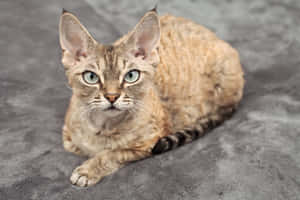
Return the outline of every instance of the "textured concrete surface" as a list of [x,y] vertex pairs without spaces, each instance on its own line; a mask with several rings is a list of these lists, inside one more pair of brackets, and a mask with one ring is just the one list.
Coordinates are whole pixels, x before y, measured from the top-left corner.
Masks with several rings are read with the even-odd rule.
[[202,139],[171,152],[132,164],[107,177],[96,186],[86,189],[79,189],[68,183],[72,169],[84,160],[63,151],[60,132],[63,122],[63,118],[71,91],[67,86],[62,65],[60,63],[60,50],[58,42],[58,22],[62,7],[74,12],[88,28],[97,40],[106,43],[111,42],[132,28],[145,11],[152,7],[156,1],[87,0],[70,1],[51,0],[47,1],[35,0],[0,0],[0,167],[0,200],[39,199],[55,200],[82,199],[111,199],[150,200],[154,199],[217,200],[300,200],[300,39],[300,0],[223,0],[192,0],[188,1],[176,0],[160,0],[159,5],[160,13],[170,13],[192,19],[208,27],[239,50],[246,75],[246,85],[244,99],[238,111],[234,117]]

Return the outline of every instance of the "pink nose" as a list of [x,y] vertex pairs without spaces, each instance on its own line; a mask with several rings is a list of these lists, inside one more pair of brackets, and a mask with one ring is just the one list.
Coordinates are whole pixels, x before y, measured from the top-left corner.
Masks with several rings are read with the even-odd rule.
[[120,94],[114,93],[116,94],[108,93],[103,96],[111,103],[114,103],[120,96]]

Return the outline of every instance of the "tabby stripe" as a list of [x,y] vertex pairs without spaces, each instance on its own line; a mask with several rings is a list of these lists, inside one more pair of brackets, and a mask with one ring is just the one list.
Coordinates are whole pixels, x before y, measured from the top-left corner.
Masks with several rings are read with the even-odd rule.
[[158,140],[158,142],[157,142],[152,150],[152,154],[159,154],[170,150],[176,147],[178,147],[193,140],[194,140],[199,137],[199,131],[197,130],[192,130],[194,131],[188,130],[183,131],[185,132],[177,132],[171,135],[169,135]]
[[176,145],[180,146],[184,144],[186,140],[186,135],[185,137],[184,133],[178,132],[176,133],[175,134],[175,135],[178,139],[178,144]]
[[173,143],[173,140],[169,137],[167,137],[165,138],[167,146],[165,147],[167,150],[172,149],[174,141]]
[[104,67],[106,67],[108,65],[107,56],[108,55],[104,55],[104,60],[103,58],[104,62]]
[[127,62],[124,58],[123,63],[123,69],[125,69]]
[[157,141],[159,142],[157,142],[152,150],[152,154],[159,154],[163,152],[168,151],[167,146],[168,148],[168,145],[165,138],[162,138]]

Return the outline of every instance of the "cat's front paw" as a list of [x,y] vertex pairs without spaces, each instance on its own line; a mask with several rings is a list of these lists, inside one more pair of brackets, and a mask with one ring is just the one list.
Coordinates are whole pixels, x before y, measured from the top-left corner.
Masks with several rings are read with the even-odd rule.
[[75,169],[72,174],[70,178],[70,180],[72,184],[77,186],[84,187],[91,186],[99,182],[102,177],[100,174],[96,173],[95,174],[95,170],[90,169],[90,167],[84,164],[76,168]]

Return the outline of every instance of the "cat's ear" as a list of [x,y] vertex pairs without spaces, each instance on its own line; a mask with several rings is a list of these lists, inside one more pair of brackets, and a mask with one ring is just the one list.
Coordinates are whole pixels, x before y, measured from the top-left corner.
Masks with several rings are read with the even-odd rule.
[[158,58],[158,54],[157,50],[160,40],[160,27],[159,18],[156,12],[156,10],[151,10],[144,15],[140,21],[135,27],[133,31],[130,34],[128,39],[124,42],[126,49],[127,53],[134,57],[140,57],[140,58],[149,62],[152,64],[156,62]]
[[72,61],[76,61],[80,60],[80,56],[87,57],[88,55],[96,45],[96,42],[88,32],[86,29],[74,15],[66,11],[64,9],[60,19],[59,30],[60,44],[63,51],[63,52],[67,52],[71,60]]

